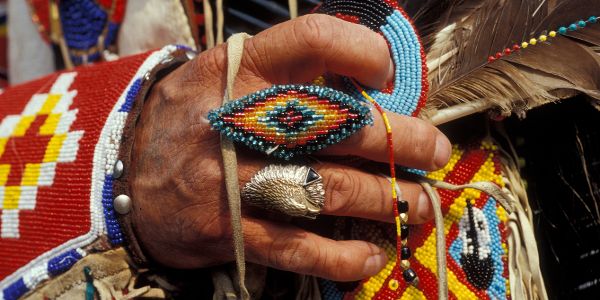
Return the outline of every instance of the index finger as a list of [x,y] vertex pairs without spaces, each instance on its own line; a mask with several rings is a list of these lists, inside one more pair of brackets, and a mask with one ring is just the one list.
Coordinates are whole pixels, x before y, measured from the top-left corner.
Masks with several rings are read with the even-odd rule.
[[383,37],[364,26],[347,22],[327,15],[311,14],[280,24],[262,32],[245,42],[244,55],[242,59],[242,66],[258,74],[271,83],[280,84],[307,82],[328,71],[334,73],[355,78],[362,83],[375,88],[384,88],[386,84],[393,77],[393,65],[387,43]]

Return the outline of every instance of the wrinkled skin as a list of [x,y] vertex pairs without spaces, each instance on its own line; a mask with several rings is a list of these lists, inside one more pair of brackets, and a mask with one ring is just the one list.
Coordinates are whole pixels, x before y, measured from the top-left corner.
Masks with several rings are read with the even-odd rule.
[[[131,178],[133,206],[132,216],[138,239],[146,254],[159,263],[176,268],[199,268],[233,261],[230,221],[224,185],[219,133],[211,130],[206,118],[208,111],[220,106],[226,84],[226,46],[222,45],[202,53],[193,60],[183,65],[157,83],[149,95],[136,128]],[[388,48],[383,38],[365,27],[322,15],[311,15],[283,23],[267,30],[246,41],[240,70],[236,79],[234,98],[277,84],[308,82],[326,72],[349,76],[371,87],[381,88],[391,79],[393,69]],[[247,260],[271,267],[343,281],[361,279],[375,274],[385,265],[387,258],[382,249],[364,241],[335,241],[284,222],[249,215],[244,208],[242,220]],[[387,162],[385,129],[380,116],[374,113],[375,125],[366,127],[350,138],[319,153],[322,162],[312,166],[323,176],[326,193],[325,205],[322,214],[348,216],[393,222],[390,184],[385,177],[331,161],[330,157],[352,155],[375,161]],[[423,121],[389,113],[395,136],[395,159],[398,164],[430,170],[442,167],[450,157],[450,143],[440,131]],[[421,223],[433,217],[431,206],[418,185],[400,181],[404,199],[410,202],[410,223]],[[253,174],[268,163],[266,157],[237,146],[240,186],[248,181]]]

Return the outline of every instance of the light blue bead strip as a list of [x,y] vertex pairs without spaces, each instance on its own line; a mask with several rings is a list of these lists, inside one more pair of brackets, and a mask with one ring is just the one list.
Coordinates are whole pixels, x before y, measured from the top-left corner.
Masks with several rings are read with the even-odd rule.
[[492,281],[487,291],[487,293],[491,299],[506,299],[506,280],[503,276],[504,270],[504,262],[501,260],[504,253],[501,243],[501,234],[499,228],[499,224],[500,222],[496,212],[497,210],[496,200],[489,196],[488,201],[482,210],[488,222],[489,233],[491,238],[490,248],[492,253],[490,254],[493,261],[494,268],[494,273]]
[[[394,89],[392,94],[387,94],[377,90],[367,90],[368,93],[383,107],[387,110],[400,114],[407,115],[412,115],[417,108],[418,102],[421,96],[422,88],[421,82],[423,73],[421,54],[421,46],[417,35],[409,21],[398,11],[396,11],[386,18],[388,24],[381,26],[381,31],[391,46],[392,55],[395,66],[395,70]],[[356,91],[350,82],[347,82],[348,89],[352,90],[354,97],[361,98],[360,92]]]

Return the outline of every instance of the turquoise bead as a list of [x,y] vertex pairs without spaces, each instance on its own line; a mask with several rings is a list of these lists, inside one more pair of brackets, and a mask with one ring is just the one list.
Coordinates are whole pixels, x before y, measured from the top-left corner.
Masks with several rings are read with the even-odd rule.
[[597,18],[595,16],[591,16],[590,18],[589,16],[588,22],[591,23],[595,23],[597,22]]
[[563,34],[563,35],[567,33],[567,28],[565,27],[560,27],[558,30],[559,34]]
[[577,25],[575,24],[571,24],[568,29],[571,31],[573,31],[577,30]]
[[586,22],[582,20],[580,20],[577,25],[581,28],[584,28],[586,26]]

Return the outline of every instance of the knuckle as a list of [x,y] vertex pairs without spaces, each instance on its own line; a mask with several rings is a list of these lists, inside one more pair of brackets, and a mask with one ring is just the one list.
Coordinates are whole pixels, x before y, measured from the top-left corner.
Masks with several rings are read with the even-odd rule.
[[153,88],[157,93],[160,99],[161,99],[161,103],[171,103],[175,101],[177,99],[178,89],[177,87],[166,80],[162,80],[157,82]]
[[269,252],[269,265],[279,267],[284,269],[302,273],[307,273],[311,271],[313,267],[318,261],[318,250],[316,256],[311,249],[316,249],[316,245],[310,245],[310,239],[306,238],[306,233],[303,234],[296,234],[293,236],[281,236],[276,239],[275,240]]
[[409,132],[410,136],[410,143],[405,146],[409,147],[408,151],[411,155],[414,158],[421,161],[426,161],[430,160],[433,156],[435,149],[435,140],[437,132],[435,128],[431,125],[422,120],[418,119],[412,119],[413,127],[412,125]]
[[345,276],[348,271],[348,266],[352,265],[356,261],[356,257],[352,257],[345,251],[338,253],[332,258],[332,266],[335,266],[332,271],[334,272],[330,275],[333,280],[342,280]]
[[330,48],[333,41],[334,25],[330,16],[315,14],[311,14],[297,19],[292,28],[293,37],[302,44],[300,45],[316,51],[321,51]]
[[255,44],[251,38],[249,41],[245,43],[244,52],[244,56],[242,62],[244,68],[255,74],[262,74],[261,70],[270,69],[270,55],[268,55],[268,50],[256,43]]
[[344,211],[348,210],[356,196],[356,195],[360,193],[361,185],[360,181],[355,180],[353,176],[348,171],[342,170],[331,172],[331,173],[325,180],[325,188],[330,192],[326,194],[325,210],[331,212],[343,213]]

